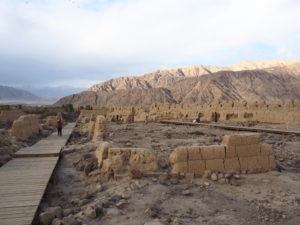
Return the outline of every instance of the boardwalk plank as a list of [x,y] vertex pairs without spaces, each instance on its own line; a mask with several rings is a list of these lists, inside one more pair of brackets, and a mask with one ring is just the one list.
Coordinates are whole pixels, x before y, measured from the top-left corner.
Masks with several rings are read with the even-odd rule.
[[75,124],[69,124],[64,131],[64,135],[62,137],[58,137],[54,133],[49,137],[39,142],[33,146],[19,150],[16,154],[16,158],[10,161],[2,167],[0,169],[0,225],[27,225],[31,224],[53,171],[55,169],[59,156],[60,151],[67,141]]

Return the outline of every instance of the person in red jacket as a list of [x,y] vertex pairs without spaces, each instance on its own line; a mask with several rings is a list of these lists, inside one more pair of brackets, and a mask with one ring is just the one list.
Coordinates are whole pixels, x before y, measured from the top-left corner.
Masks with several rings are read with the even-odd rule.
[[60,118],[58,121],[57,119],[57,124],[58,136],[61,136],[62,134],[62,121]]

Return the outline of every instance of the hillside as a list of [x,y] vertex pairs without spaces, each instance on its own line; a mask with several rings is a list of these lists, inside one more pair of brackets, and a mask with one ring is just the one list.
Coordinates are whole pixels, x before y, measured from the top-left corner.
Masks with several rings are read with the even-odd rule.
[[178,68],[164,69],[142,74],[140,76],[120,77],[94,85],[86,91],[60,99],[55,105],[71,103],[76,106],[81,105],[111,106],[142,105],[149,105],[155,102],[199,103],[209,103],[213,101],[266,101],[279,102],[291,99],[300,99],[300,60],[289,61],[283,60],[274,60],[272,61],[247,61],[228,67],[198,66],[190,66]]
[[5,101],[40,101],[41,99],[41,98],[29,92],[24,90],[11,87],[5,86],[0,85],[0,101],[4,102]]

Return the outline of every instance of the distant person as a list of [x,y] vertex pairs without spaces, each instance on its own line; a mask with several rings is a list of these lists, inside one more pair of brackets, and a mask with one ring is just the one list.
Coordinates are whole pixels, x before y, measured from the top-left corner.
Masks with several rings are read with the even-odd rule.
[[57,126],[58,136],[62,136],[62,124],[63,126],[62,120],[62,116],[60,112],[58,112],[57,115],[56,120],[57,118]]
[[62,136],[62,120],[58,120],[57,123],[58,136]]
[[216,112],[213,113],[214,122],[218,122],[218,117],[219,119],[220,114]]
[[196,118],[196,122],[199,123],[200,123],[201,119],[200,115],[199,114]]

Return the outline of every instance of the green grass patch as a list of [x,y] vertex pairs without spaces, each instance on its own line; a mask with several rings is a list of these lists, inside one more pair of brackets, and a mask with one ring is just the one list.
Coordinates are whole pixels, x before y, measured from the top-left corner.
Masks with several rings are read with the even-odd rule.
[[200,131],[193,131],[195,132],[191,132],[188,134],[195,135],[204,135],[206,134]]

